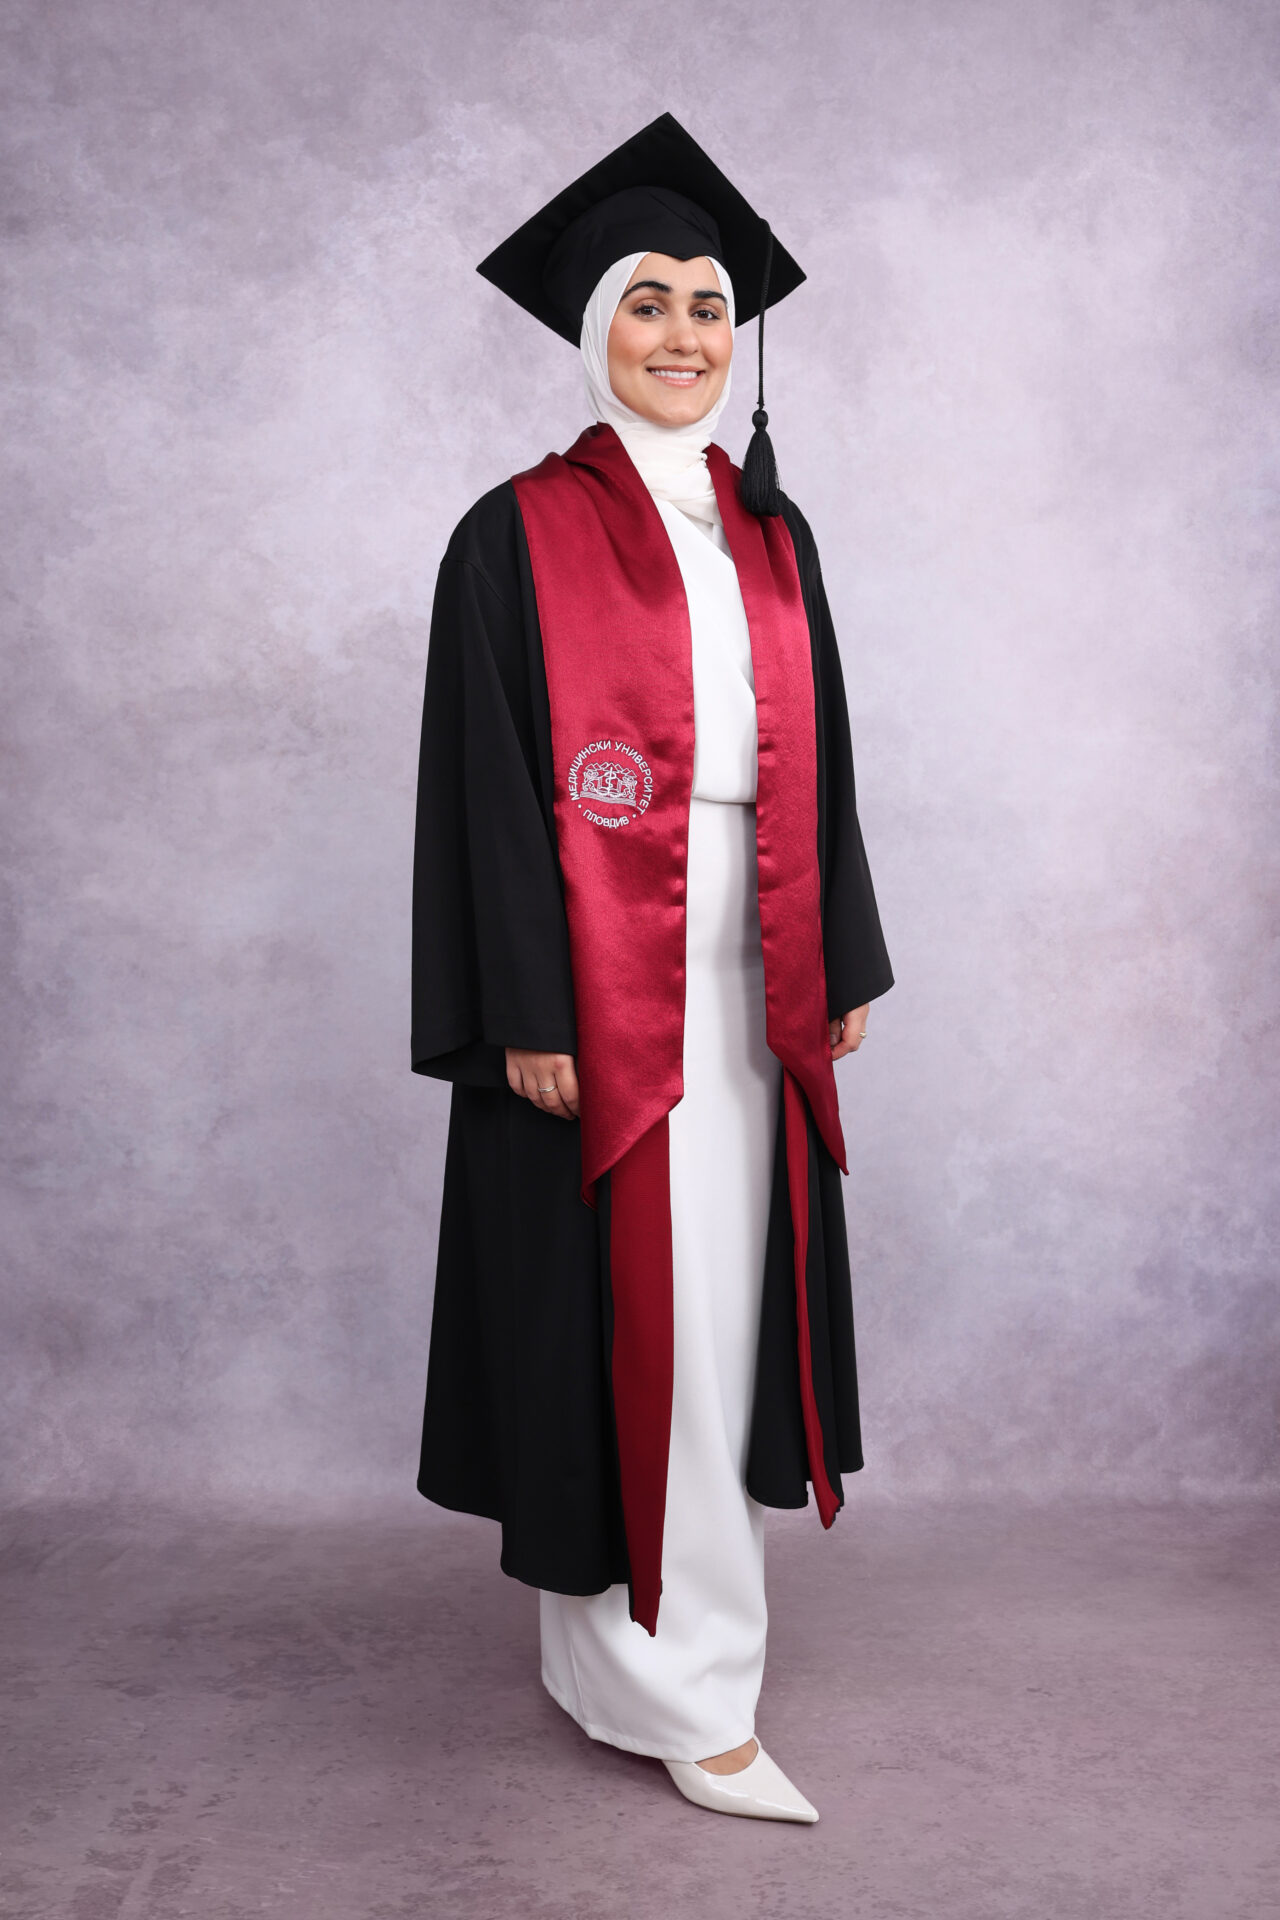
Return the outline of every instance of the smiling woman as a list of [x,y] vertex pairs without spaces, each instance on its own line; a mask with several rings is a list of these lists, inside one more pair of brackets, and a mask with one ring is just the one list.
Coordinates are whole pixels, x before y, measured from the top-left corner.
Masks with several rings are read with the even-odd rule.
[[646,418],[664,426],[681,426],[700,420],[722,394],[732,358],[733,334],[726,298],[712,262],[703,256],[685,262],[668,255],[651,253],[641,259],[638,274],[620,300],[608,333],[608,376],[614,395]]
[[[673,255],[636,250],[611,263],[600,276],[585,304],[579,339],[588,401],[594,420],[612,427],[627,449],[655,498],[679,507],[719,543],[724,540],[706,453],[731,391],[736,299],[729,270],[715,257],[695,256],[686,262]],[[687,375],[683,383],[666,378],[669,373]]]
[[539,1589],[542,1682],[590,1737],[661,1760],[686,1800],[729,1814],[812,1823],[818,1814],[754,1737],[765,1654],[764,1508],[815,1505],[827,1527],[844,1501],[841,1476],[862,1466],[842,1174],[847,1168],[833,1066],[861,1045],[869,1002],[893,984],[859,828],[842,672],[811,529],[775,480],[754,489],[711,436],[730,393],[735,327],[800,283],[800,269],[697,144],[666,114],[555,197],[482,263],[481,272],[580,351],[592,421],[571,447],[487,492],[455,527],[439,571],[427,664],[415,861],[412,1066],[453,1082],[419,1484],[427,1498],[501,1522],[503,1570]]

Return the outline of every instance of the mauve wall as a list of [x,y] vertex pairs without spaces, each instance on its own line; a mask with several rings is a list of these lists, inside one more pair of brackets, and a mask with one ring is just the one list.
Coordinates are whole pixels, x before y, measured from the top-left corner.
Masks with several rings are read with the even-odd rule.
[[[707,4],[681,19],[637,5],[25,2],[8,8],[4,50],[9,379],[5,424],[6,1096],[5,1471],[15,1495],[373,1495],[412,1489],[448,1091],[408,1072],[409,893],[417,735],[434,570],[451,526],[476,495],[585,425],[577,358],[475,276],[474,261],[585,163],[669,107],[773,220],[810,279],[769,321],[770,396],[785,484],[815,524],[846,657],[864,824],[898,982],[839,1078],[854,1170],[847,1185],[870,1465],[856,1493],[987,1488],[1232,1491],[1275,1482],[1276,1284],[1272,695],[1277,523],[1277,154],[1280,18],[1269,4]],[[749,327],[722,442],[739,458],[748,434],[756,332]]]

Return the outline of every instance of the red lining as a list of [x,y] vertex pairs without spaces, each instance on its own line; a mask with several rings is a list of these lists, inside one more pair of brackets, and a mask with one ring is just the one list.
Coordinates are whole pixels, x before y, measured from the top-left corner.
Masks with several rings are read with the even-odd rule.
[[831,1527],[839,1505],[826,1471],[822,1428],[814,1390],[811,1340],[807,1288],[807,1264],[809,1213],[808,1143],[804,1096],[794,1076],[784,1068],[785,1127],[789,1192],[793,1231],[800,1387],[808,1465],[823,1528]]
[[624,1518],[632,1575],[632,1618],[654,1635],[659,1604],[673,1382],[673,1262],[670,1204],[669,1122],[665,1115],[625,1152],[612,1169],[610,1193],[610,1251],[614,1321],[611,1366]]

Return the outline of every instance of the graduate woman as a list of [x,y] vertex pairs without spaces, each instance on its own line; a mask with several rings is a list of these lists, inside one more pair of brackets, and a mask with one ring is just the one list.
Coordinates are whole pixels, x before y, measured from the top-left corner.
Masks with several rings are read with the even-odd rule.
[[832,1065],[861,1044],[869,1002],[893,984],[859,829],[842,672],[812,532],[778,485],[762,404],[741,474],[711,436],[729,392],[735,330],[805,277],[762,220],[670,114],[661,116],[569,186],[483,261],[480,273],[581,351],[592,420],[572,446],[485,493],[455,528],[439,571],[426,671],[415,864],[412,1067],[453,1081],[420,1473],[428,1499],[500,1522],[504,1571],[539,1588],[543,1685],[589,1736],[661,1760],[686,1799],[720,1812],[812,1823],[818,1813],[754,1738],[766,1640],[762,1508],[815,1505],[827,1527],[843,1502],[841,1475],[862,1465],[842,1173],[848,1172]]

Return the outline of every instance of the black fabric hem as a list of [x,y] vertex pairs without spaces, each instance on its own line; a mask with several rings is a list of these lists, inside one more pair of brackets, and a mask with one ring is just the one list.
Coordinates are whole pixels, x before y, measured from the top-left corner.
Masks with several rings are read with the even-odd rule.
[[[536,1569],[521,1555],[514,1552],[504,1544],[499,1557],[500,1570],[507,1576],[533,1588],[576,1597],[590,1597],[607,1591],[611,1585],[626,1583],[622,1572],[598,1585],[568,1578],[551,1568]],[[502,1516],[470,1496],[456,1495],[447,1497],[438,1491],[429,1491],[419,1479],[416,1489],[423,1498],[446,1511],[480,1519],[502,1526]]]
[[506,1576],[534,1589],[560,1594],[569,1597],[593,1597],[608,1591],[611,1586],[625,1584],[625,1579],[607,1580],[601,1585],[590,1585],[564,1582],[563,1577],[557,1577],[549,1573],[536,1574],[531,1570],[521,1571],[516,1565],[512,1564],[504,1550],[499,1562],[500,1570]]
[[[810,1480],[806,1477],[804,1493],[796,1497],[771,1496],[759,1490],[749,1475],[744,1484],[746,1492],[759,1505],[779,1511],[797,1511],[806,1509],[812,1505]],[[860,1459],[856,1465],[842,1464],[840,1468],[841,1476],[863,1471],[866,1463]],[[837,1512],[841,1511],[847,1503],[845,1497],[839,1488],[833,1488],[838,1500]]]
[[[505,1050],[508,1045],[530,1051],[576,1055],[576,1036],[564,1044],[546,1046],[515,1040],[494,1041],[482,1035],[468,1034],[438,1042],[420,1042],[411,1038],[411,1069],[414,1073],[447,1081],[461,1080],[493,1087],[507,1086]],[[520,1032],[519,1026],[513,1023],[506,1031]]]
[[416,1482],[416,1490],[423,1498],[445,1510],[487,1520],[501,1525],[501,1514],[471,1496],[459,1494],[447,1495],[438,1489],[434,1490],[424,1483],[424,1476],[420,1476]]
[[[863,980],[850,987],[846,988],[842,1003],[832,1008],[829,1018],[842,1018],[845,1013],[870,1003],[889,991],[895,983],[891,973],[886,976],[881,975],[875,976],[873,985]],[[828,1002],[842,997],[831,993],[829,983]]]

